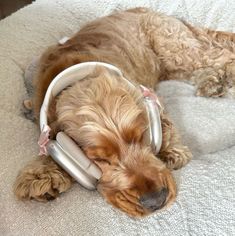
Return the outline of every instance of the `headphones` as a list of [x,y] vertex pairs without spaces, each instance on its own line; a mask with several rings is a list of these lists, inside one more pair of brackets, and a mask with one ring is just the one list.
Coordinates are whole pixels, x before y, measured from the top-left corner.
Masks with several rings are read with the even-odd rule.
[[[78,182],[84,187],[90,190],[96,189],[97,182],[102,177],[102,173],[99,167],[88,158],[74,141],[67,135],[63,132],[57,133],[55,140],[49,139],[50,126],[49,128],[47,116],[50,100],[52,97],[56,97],[62,90],[78,81],[83,79],[94,71],[97,66],[105,67],[107,70],[115,72],[120,76],[127,81],[130,86],[137,88],[130,81],[123,77],[122,72],[116,67],[110,64],[99,62],[86,62],[74,65],[66,69],[57,75],[50,84],[47,90],[40,112],[40,126],[41,134],[38,142],[40,149],[39,155],[50,155],[53,159],[56,162]],[[141,85],[140,88],[142,91],[145,105],[149,121],[148,135],[149,139],[149,143],[155,155],[159,152],[162,142],[162,132],[160,114],[159,108],[162,108],[155,94],[145,87]]]

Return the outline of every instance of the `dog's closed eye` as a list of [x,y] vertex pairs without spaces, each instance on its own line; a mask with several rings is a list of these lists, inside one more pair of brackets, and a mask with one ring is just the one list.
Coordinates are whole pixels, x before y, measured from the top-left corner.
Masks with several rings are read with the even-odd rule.
[[110,161],[108,161],[108,160],[97,157],[97,158],[92,159],[95,161],[93,162],[97,162],[101,164],[102,162],[102,164],[106,164],[111,165]]

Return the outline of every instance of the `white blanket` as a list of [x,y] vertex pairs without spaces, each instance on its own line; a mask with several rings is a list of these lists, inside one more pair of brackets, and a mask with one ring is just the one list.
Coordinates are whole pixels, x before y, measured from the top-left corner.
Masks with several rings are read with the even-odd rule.
[[143,219],[133,219],[108,205],[98,193],[88,191],[75,184],[73,188],[54,201],[45,204],[36,202],[20,202],[15,199],[12,192],[12,185],[19,170],[29,161],[36,157],[38,151],[37,140],[39,134],[36,126],[30,121],[25,119],[21,111],[21,104],[26,92],[23,81],[24,69],[33,57],[43,52],[47,46],[53,44],[65,35],[69,36],[78,30],[82,24],[99,16],[106,15],[117,9],[124,9],[136,6],[146,6],[156,10],[180,17],[194,24],[235,32],[235,2],[231,0],[163,0],[135,0],[72,0],[37,0],[36,2],[0,22],[0,132],[0,235],[8,236],[23,235],[96,235],[101,236],[118,235],[221,235],[235,236],[235,105],[235,101],[231,99],[211,99],[194,97],[194,88],[186,84],[172,81],[162,82],[158,91],[165,99],[166,108],[182,134],[184,142],[190,147],[194,155],[193,160],[184,168],[176,173],[179,191],[176,202],[167,210],[152,215]]

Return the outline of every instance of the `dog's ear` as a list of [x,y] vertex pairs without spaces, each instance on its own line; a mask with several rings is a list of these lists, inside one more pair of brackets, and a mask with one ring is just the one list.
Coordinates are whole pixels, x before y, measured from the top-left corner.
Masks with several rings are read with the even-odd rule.
[[112,140],[107,137],[105,137],[102,135],[95,135],[97,140],[96,144],[95,142],[93,143],[97,145],[86,145],[86,148],[85,146],[84,151],[88,157],[89,158],[94,161],[100,163],[104,164],[105,163],[110,165],[114,165],[118,163],[119,159],[119,156],[120,152],[119,147],[116,142],[112,142]]
[[145,112],[141,112],[135,119],[130,122],[129,123],[127,119],[124,125],[125,128],[122,129],[122,135],[124,140],[128,143],[135,143],[142,142],[143,138],[144,138],[144,134],[148,127],[146,126],[148,125],[146,117],[144,113]]
[[88,147],[84,149],[84,151],[88,158],[90,159],[101,169],[103,173],[109,171],[107,170],[111,167],[109,166],[117,166],[119,162],[119,158],[118,154],[113,151],[111,146],[108,146],[104,147]]

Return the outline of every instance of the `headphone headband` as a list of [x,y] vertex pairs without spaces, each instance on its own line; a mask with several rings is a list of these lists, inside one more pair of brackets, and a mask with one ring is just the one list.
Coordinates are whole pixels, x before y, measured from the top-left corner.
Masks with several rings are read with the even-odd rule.
[[[50,129],[48,125],[48,121],[47,116],[49,106],[50,98],[58,95],[62,90],[78,81],[83,79],[94,71],[97,66],[102,66],[109,70],[114,71],[124,78],[127,81],[130,86],[134,87],[136,86],[123,76],[122,72],[116,67],[110,64],[105,63],[101,62],[85,62],[78,64],[74,65],[66,69],[57,75],[53,80],[49,86],[46,93],[40,112],[40,123],[41,135],[39,141],[39,145],[43,151],[42,153],[45,155],[46,151],[44,143],[47,143]],[[148,89],[141,85],[140,88],[142,92],[145,99],[145,106],[148,114],[149,122],[149,135],[150,143],[154,153],[157,154],[161,148],[162,140],[162,131],[161,126],[160,113],[158,108],[161,106],[155,94]]]
[[57,75],[50,84],[47,90],[40,112],[40,128],[42,132],[42,130],[44,126],[48,125],[47,115],[49,106],[50,98],[53,97],[57,96],[62,90],[80,80],[84,79],[85,77],[93,72],[97,66],[102,66],[117,73],[121,76],[123,76],[121,71],[116,67],[112,65],[106,63],[100,62],[85,62],[83,63],[77,64],[70,67],[66,69]]

